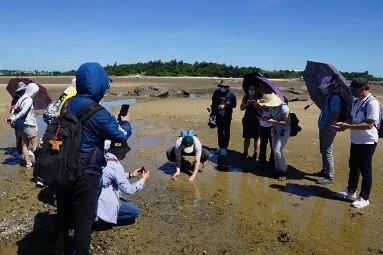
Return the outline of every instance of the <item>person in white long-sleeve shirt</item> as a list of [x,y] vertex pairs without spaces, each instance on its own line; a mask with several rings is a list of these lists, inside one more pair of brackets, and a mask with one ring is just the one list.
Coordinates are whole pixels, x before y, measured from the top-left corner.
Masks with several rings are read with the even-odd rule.
[[[120,197],[120,192],[130,195],[143,189],[147,180],[149,177],[149,170],[140,168],[141,169],[136,169],[131,172],[125,172],[123,167],[120,161],[124,159],[126,155],[126,153],[130,151],[130,148],[126,141],[122,143],[111,142],[108,152],[105,156],[107,161],[107,164],[103,170],[101,182],[102,182],[102,188],[101,193],[98,199],[97,212],[97,217],[105,222],[117,224],[120,223],[131,222],[139,216],[140,210],[137,206],[132,203],[127,201]],[[137,177],[142,176],[139,180],[132,184],[127,180],[133,177]]]
[[[25,161],[25,166],[28,168],[34,167],[33,166],[29,153],[29,146],[32,145],[32,151],[35,152],[38,143],[37,132],[37,122],[34,114],[33,97],[38,93],[39,89],[38,85],[34,83],[31,83],[26,86],[25,92],[23,96],[19,98],[15,106],[15,109],[12,113],[10,118],[11,120],[11,125],[18,129],[21,134],[23,144],[22,153],[24,157]],[[23,124],[18,124],[17,122],[21,122]]]

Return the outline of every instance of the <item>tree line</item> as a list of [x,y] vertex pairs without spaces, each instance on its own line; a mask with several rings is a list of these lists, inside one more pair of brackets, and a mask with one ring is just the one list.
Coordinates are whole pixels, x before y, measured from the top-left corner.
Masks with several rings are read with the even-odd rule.
[[[160,60],[154,61],[150,61],[146,63],[122,64],[118,65],[116,61],[113,65],[107,65],[105,68],[109,75],[114,76],[128,76],[132,75],[149,76],[156,76],[163,77],[167,76],[176,77],[183,77],[187,76],[194,77],[207,77],[238,78],[243,78],[245,74],[255,72],[261,73],[263,75],[268,78],[281,79],[299,79],[303,77],[303,71],[289,70],[276,70],[270,71],[255,67],[241,67],[223,64],[208,62],[196,62],[192,64],[175,60],[164,62]],[[36,70],[33,72],[12,71],[2,70],[0,72],[2,76],[16,75],[20,76],[37,75],[66,76],[75,76],[75,70],[64,72],[55,71],[53,72],[40,72]],[[364,77],[371,81],[383,81],[383,78],[378,78],[371,75],[366,71],[364,72],[341,72],[346,79],[351,80],[357,77]]]

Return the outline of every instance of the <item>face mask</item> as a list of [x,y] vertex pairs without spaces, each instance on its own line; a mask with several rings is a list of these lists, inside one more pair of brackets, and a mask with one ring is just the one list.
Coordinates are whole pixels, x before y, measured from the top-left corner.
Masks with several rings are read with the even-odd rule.
[[356,98],[359,98],[359,91],[357,90],[351,90],[351,94]]
[[255,90],[248,90],[249,97],[250,96],[254,96],[255,94]]
[[323,95],[327,95],[329,93],[328,88],[324,88],[326,89],[321,89],[321,91]]
[[223,87],[221,87],[220,90],[222,92],[226,92],[227,90],[227,88]]

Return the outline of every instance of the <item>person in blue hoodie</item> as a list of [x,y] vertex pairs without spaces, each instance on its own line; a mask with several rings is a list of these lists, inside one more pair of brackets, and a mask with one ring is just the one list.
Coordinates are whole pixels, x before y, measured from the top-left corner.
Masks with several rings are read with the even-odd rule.
[[[128,120],[128,116],[121,116],[120,124],[106,109],[102,109],[93,115],[82,124],[83,129],[81,149],[81,162],[85,167],[71,187],[63,188],[56,188],[57,210],[54,235],[55,239],[54,250],[55,254],[69,254],[68,236],[69,228],[74,228],[74,246],[76,254],[89,254],[90,243],[91,239],[91,227],[95,218],[96,211],[95,210],[99,192],[99,183],[102,172],[102,168],[107,164],[104,155],[104,141],[107,139],[117,142],[125,142],[131,134],[131,126]],[[104,97],[110,85],[110,81],[108,75],[102,66],[97,63],[83,63],[76,72],[76,83],[77,93],[71,100],[69,114],[76,115],[93,102],[99,103]]]

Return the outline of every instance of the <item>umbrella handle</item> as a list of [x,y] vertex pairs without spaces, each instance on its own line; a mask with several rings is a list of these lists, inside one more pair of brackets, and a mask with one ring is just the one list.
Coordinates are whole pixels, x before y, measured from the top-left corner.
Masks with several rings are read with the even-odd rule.
[[310,106],[314,104],[314,102],[313,102],[310,104],[305,106],[304,109],[305,110],[307,110]]

